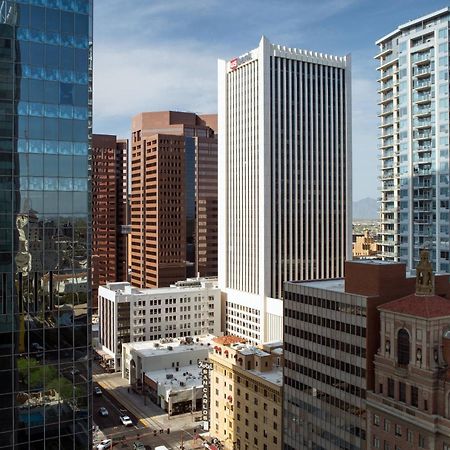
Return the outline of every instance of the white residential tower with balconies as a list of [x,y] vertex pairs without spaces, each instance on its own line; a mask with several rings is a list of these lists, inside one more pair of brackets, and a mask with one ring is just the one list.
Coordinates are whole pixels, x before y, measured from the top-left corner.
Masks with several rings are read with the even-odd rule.
[[396,30],[376,42],[379,47],[378,59],[379,80],[381,179],[382,254],[384,259],[405,262],[409,270],[413,269],[419,261],[419,250],[424,247],[429,248],[435,272],[449,272],[449,266],[449,40],[450,8],[445,8],[399,26]]

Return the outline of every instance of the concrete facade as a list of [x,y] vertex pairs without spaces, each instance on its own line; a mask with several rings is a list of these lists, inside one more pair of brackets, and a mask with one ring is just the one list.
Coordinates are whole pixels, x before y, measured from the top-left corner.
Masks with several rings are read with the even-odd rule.
[[99,339],[102,351],[113,359],[114,367],[119,370],[123,343],[131,342],[152,341],[165,338],[186,337],[195,337],[207,334],[221,335],[221,326],[220,291],[217,286],[217,280],[200,278],[180,281],[166,288],[140,289],[133,287],[128,283],[110,283],[99,288],[99,316],[100,330]]
[[194,338],[169,338],[153,341],[126,343],[122,344],[122,354],[121,365],[122,377],[128,380],[131,385],[141,385],[145,373],[146,374],[157,371],[165,370],[169,372],[174,371],[182,375],[180,368],[195,365],[200,361],[207,361],[209,353],[212,348],[211,344],[214,336],[210,335],[205,335]]
[[224,309],[226,316],[226,332],[256,343],[282,339],[283,283],[289,280],[322,279],[343,276],[344,262],[351,254],[351,109],[350,56],[339,57],[271,44],[264,36],[257,48],[229,61],[218,60],[219,81],[219,184],[221,188],[219,194],[219,286],[224,290]]

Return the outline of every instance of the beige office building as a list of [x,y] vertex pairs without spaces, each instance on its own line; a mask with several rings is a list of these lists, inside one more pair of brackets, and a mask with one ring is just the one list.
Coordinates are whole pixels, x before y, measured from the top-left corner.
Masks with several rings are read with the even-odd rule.
[[375,238],[368,229],[365,229],[363,234],[354,236],[353,249],[352,247],[353,258],[356,259],[372,258],[377,256],[379,252],[378,251],[379,244],[377,242]]
[[224,336],[213,339],[213,350],[209,357],[213,365],[210,377],[210,434],[219,439],[225,449],[258,450],[276,450],[282,448],[282,377],[283,351],[281,342],[263,344],[257,347],[247,345],[244,339],[234,336]]

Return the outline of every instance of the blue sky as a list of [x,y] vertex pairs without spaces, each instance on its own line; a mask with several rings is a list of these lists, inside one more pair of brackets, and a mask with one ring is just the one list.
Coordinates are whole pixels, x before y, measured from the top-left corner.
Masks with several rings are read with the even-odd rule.
[[140,111],[179,110],[203,113],[217,112],[217,58],[229,59],[256,47],[263,33],[273,43],[339,55],[352,54],[353,134],[353,200],[369,197],[377,197],[378,176],[377,123],[377,78],[376,63],[373,58],[377,50],[375,40],[392,31],[397,26],[420,16],[450,5],[449,1],[421,0],[118,0],[94,0],[94,132],[129,137],[131,117]]

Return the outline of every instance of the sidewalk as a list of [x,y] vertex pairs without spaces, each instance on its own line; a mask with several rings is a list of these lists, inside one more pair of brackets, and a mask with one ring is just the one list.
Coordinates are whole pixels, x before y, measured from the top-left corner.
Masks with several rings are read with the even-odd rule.
[[94,447],[103,440],[107,438],[103,431],[99,429],[97,425],[94,422],[93,425],[93,441]]

